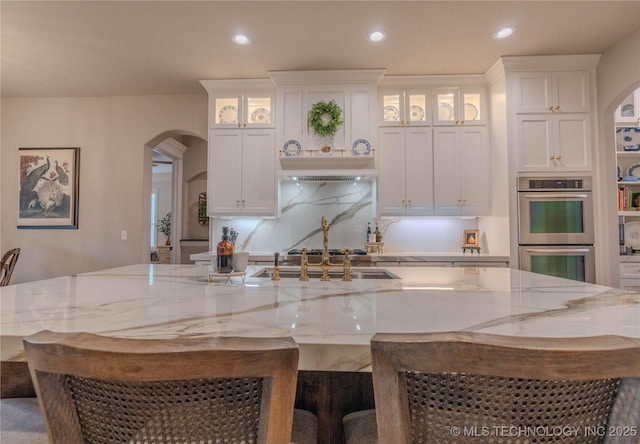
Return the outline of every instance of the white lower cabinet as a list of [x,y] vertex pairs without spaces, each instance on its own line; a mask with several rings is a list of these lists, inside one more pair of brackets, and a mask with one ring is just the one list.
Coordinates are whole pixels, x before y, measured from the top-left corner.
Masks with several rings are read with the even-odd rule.
[[627,263],[620,263],[620,288],[635,291],[640,291],[640,263],[636,262],[631,262]]
[[274,152],[275,137],[274,130],[261,130],[257,129],[239,130],[210,130],[208,177],[208,212],[210,216],[225,215],[276,215],[275,157]]
[[433,145],[434,155],[434,214],[450,216],[476,216],[488,214],[490,194],[489,186],[490,182],[489,170],[490,166],[489,154],[488,133],[486,127],[441,127],[434,129]]
[[407,128],[390,127],[380,129],[378,156],[379,171],[378,190],[378,210],[380,215],[421,216],[433,215],[433,158],[432,129],[423,127]]

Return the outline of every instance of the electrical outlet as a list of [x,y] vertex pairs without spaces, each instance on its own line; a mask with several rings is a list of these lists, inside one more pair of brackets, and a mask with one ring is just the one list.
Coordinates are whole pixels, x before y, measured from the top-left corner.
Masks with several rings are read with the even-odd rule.
[[122,230],[121,233],[121,240],[127,240],[127,236],[128,234],[126,230]]

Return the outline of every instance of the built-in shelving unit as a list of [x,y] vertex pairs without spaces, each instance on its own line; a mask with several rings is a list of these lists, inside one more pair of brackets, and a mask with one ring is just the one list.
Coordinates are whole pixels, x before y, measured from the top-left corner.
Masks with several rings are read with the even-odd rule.
[[618,213],[620,248],[620,288],[637,289],[640,285],[640,246],[636,245],[636,241],[629,240],[629,233],[638,231],[636,223],[640,224],[640,180],[633,180],[632,177],[640,177],[640,87],[626,98],[622,102],[615,113],[615,139],[616,161],[617,165]]

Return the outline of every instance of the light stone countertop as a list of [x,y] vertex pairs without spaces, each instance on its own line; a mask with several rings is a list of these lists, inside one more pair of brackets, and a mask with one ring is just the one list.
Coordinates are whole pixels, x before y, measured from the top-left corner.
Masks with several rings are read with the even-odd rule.
[[507,268],[401,267],[386,268],[401,279],[354,279],[351,283],[335,279],[327,283],[314,279],[304,283],[295,278],[284,278],[278,282],[250,276],[264,267],[250,265],[244,285],[240,277],[233,277],[230,283],[221,278],[208,283],[207,266],[142,264],[9,286],[0,288],[2,360],[21,359],[21,337],[46,329],[64,332],[82,331],[120,337],[147,338],[198,337],[215,335],[234,336],[291,336],[301,345],[300,370],[366,371],[370,369],[369,340],[377,332],[472,331],[521,336],[572,337],[610,334],[640,338],[640,294]]

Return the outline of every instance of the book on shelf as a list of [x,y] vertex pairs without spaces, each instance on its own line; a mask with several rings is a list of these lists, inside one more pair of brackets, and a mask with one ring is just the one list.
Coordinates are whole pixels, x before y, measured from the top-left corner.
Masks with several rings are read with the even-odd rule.
[[626,187],[622,187],[618,189],[618,211],[631,211],[640,209],[640,192],[633,192],[630,188]]

